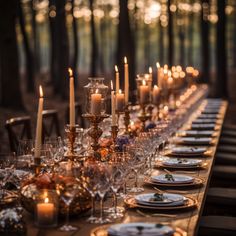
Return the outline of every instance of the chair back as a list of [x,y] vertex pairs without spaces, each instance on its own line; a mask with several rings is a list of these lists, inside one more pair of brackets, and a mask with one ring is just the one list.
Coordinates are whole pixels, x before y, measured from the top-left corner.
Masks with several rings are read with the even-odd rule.
[[6,120],[5,127],[7,129],[10,147],[10,150],[13,152],[17,152],[19,141],[23,139],[32,139],[31,125],[31,121],[30,116],[23,116],[21,117],[17,117]]
[[49,138],[54,136],[55,137],[61,136],[60,131],[59,121],[58,116],[58,111],[53,109],[49,109],[51,110],[44,110],[42,114],[43,118],[43,121],[42,138],[44,142],[45,138]]

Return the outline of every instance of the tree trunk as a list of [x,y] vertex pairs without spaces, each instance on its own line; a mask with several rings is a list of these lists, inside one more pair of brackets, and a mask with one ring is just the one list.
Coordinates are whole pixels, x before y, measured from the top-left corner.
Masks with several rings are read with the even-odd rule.
[[[201,43],[202,55],[201,59],[202,63],[202,82],[207,83],[209,83],[210,79],[210,65],[209,46],[209,25],[207,17],[207,8],[202,7],[201,18]],[[203,7],[205,3],[209,10],[209,0],[202,0],[202,5]]]
[[[194,15],[192,11],[189,14],[188,32],[188,39],[189,43],[188,48],[188,59],[187,64],[191,66],[193,66],[193,35],[194,31],[193,33],[194,21]],[[193,1],[191,0],[190,2],[192,6]]]
[[24,109],[21,93],[20,86],[19,66],[18,57],[18,51],[17,44],[15,27],[17,15],[17,0],[12,0],[10,1],[0,1],[0,104],[5,107],[17,109]]
[[117,63],[119,67],[121,78],[121,89],[124,84],[124,57],[126,56],[128,61],[129,67],[129,81],[131,101],[134,102],[135,98],[133,93],[136,87],[135,78],[135,48],[133,36],[130,25],[129,18],[129,13],[127,3],[128,5],[128,0],[119,0],[120,11],[119,16],[118,32],[117,49]]
[[19,22],[21,31],[23,38],[23,43],[25,52],[26,70],[27,92],[33,92],[35,91],[34,82],[34,64],[33,57],[29,42],[26,31],[25,26],[25,21],[23,13],[23,10],[21,5],[21,1],[17,1],[18,5],[18,10]]
[[77,80],[78,76],[77,71],[77,66],[79,50],[78,41],[77,23],[76,17],[75,19],[73,12],[74,10],[74,0],[72,0],[72,15],[73,19],[72,23],[73,33],[74,51],[72,52],[74,52],[72,62],[72,67],[74,74],[75,79],[76,77],[75,81],[75,85],[77,85]]
[[54,65],[53,69],[55,69],[54,73],[55,75],[55,91],[59,93],[64,100],[67,97],[68,93],[68,78],[69,56],[69,45],[67,31],[66,25],[65,6],[66,0],[61,0],[59,1],[55,1],[56,8],[55,27],[55,35],[54,42],[55,46],[54,57],[55,62],[54,60],[55,65]]
[[89,0],[90,7],[91,13],[91,18],[90,22],[91,30],[91,48],[92,46],[91,53],[91,60],[90,71],[90,75],[93,77],[97,76],[97,69],[98,51],[98,46],[95,29],[95,22],[93,12],[93,0]]
[[[56,84],[56,64],[55,57],[56,45],[55,41],[56,37],[55,32],[55,20],[56,22],[55,15],[53,18],[52,14],[49,13],[49,20],[50,38],[50,78],[53,85],[54,91],[54,93],[58,93],[58,90]],[[55,11],[55,0],[49,0],[49,7],[50,11]]]
[[227,66],[226,45],[226,18],[225,11],[226,1],[224,0],[218,0],[217,3],[218,22],[217,23],[217,35],[216,62],[216,69],[217,67],[216,73],[217,77],[216,84],[216,96],[226,98],[228,97],[227,84]]
[[159,54],[160,52],[159,57],[159,62],[162,66],[164,62],[164,34],[163,25],[162,27],[160,20],[159,22],[159,42],[158,42],[160,47],[159,48]]
[[171,2],[171,0],[168,0],[167,4],[168,10],[167,8],[168,14],[168,19],[169,17],[168,24],[168,63],[170,67],[173,65],[174,46],[173,37],[173,21],[172,17],[173,18],[172,14],[170,10]]
[[36,16],[36,12],[34,4],[34,0],[31,0],[30,3],[31,10],[32,16],[31,22],[32,26],[33,38],[33,47],[34,65],[34,69],[36,73],[39,72],[40,72],[40,51],[39,36],[37,30]]

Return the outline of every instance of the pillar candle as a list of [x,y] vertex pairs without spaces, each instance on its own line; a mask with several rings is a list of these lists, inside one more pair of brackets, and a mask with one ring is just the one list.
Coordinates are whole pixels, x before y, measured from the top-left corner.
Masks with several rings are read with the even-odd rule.
[[96,93],[92,94],[91,95],[91,114],[98,115],[100,115],[101,111],[101,106],[102,96],[99,92],[98,94],[98,90],[96,90]]
[[118,68],[115,64],[115,70],[116,84],[116,94],[120,93],[119,92],[120,87],[119,74]]
[[111,108],[112,122],[112,126],[115,126],[116,124],[116,115],[115,113],[116,109],[115,105],[116,107],[116,101],[115,101],[116,99],[113,88],[113,84],[111,80]]
[[38,203],[37,206],[37,216],[38,224],[41,225],[49,225],[53,223],[54,219],[54,214],[55,208],[53,203],[49,203],[49,199],[47,198],[44,199],[46,200],[42,203]]
[[73,73],[71,68],[68,69],[70,78],[69,95],[69,102],[70,118],[70,126],[75,126],[75,104],[74,87],[74,82]]
[[153,91],[152,96],[153,94],[153,104],[157,105],[158,103],[159,105],[160,95],[160,88],[156,85],[154,85]]
[[124,110],[125,101],[124,92],[123,94],[121,90],[120,89],[118,94],[116,94],[116,110],[119,112],[123,112]]
[[129,73],[127,59],[128,58],[124,57],[124,70],[125,86],[125,104],[128,104],[129,100]]
[[34,152],[35,157],[40,157],[41,148],[42,142],[42,120],[43,104],[44,101],[43,96],[43,92],[41,84],[39,87],[39,92],[40,96],[38,106],[37,121],[36,132],[35,149],[35,154]]
[[147,84],[146,86],[146,83],[143,79],[143,84],[139,86],[140,96],[140,104],[147,104],[149,100],[149,88]]

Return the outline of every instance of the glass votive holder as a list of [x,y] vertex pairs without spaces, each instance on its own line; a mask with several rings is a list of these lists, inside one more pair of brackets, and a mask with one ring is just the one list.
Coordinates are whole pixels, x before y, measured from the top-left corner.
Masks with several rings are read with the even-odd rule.
[[35,225],[40,228],[50,228],[55,227],[57,226],[58,216],[58,196],[55,190],[42,189],[36,199],[35,206]]

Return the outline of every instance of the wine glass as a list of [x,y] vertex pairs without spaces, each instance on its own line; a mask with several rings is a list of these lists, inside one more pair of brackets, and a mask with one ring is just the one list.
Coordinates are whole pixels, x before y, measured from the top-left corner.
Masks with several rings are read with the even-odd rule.
[[112,221],[108,218],[103,216],[104,209],[103,208],[104,198],[107,192],[109,191],[111,182],[111,173],[112,169],[110,164],[108,163],[99,162],[98,164],[97,162],[97,167],[99,171],[99,177],[97,180],[97,193],[100,198],[100,217],[94,222],[99,224],[108,223]]
[[78,227],[70,225],[69,222],[69,220],[70,206],[73,201],[74,197],[75,197],[79,190],[79,187],[77,182],[74,176],[74,172],[72,170],[71,164],[69,161],[64,167],[60,169],[59,173],[61,173],[64,181],[57,184],[57,190],[59,194],[60,192],[60,199],[65,203],[66,211],[66,221],[64,225],[59,228],[60,231],[64,231],[68,232],[70,231],[74,231],[78,229]]
[[95,198],[97,191],[98,186],[98,182],[99,174],[100,176],[99,170],[97,167],[97,163],[92,161],[86,160],[88,161],[85,161],[83,166],[82,169],[82,178],[81,176],[83,186],[90,194],[92,202],[92,206],[91,213],[90,217],[87,220],[87,222],[91,223],[95,223],[98,218],[94,216],[95,210]]

